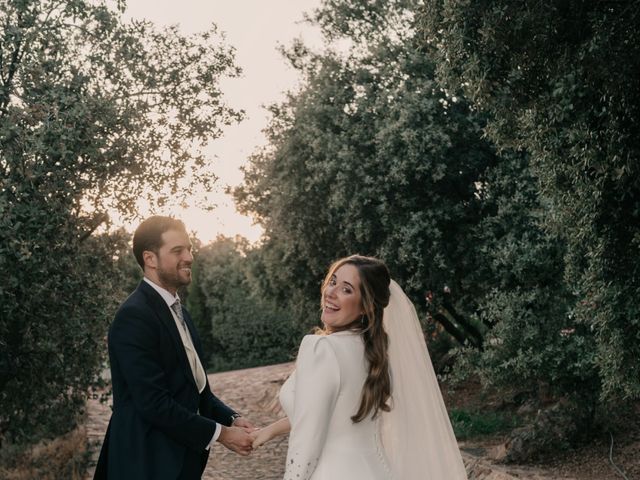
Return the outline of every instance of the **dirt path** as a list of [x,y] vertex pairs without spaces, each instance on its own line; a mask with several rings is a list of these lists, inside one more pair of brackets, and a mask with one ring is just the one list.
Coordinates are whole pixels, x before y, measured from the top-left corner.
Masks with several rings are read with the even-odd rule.
[[[209,375],[210,383],[217,396],[259,426],[269,424],[283,415],[277,401],[277,393],[281,385],[293,369],[293,363],[276,365],[214,374]],[[203,480],[282,480],[288,440],[284,439],[269,443],[248,457],[241,457],[216,444],[208,463]],[[540,470],[512,469],[492,465],[481,456],[474,455],[473,451],[463,453],[470,480],[552,480]],[[88,405],[87,430],[90,444],[93,449],[93,460],[86,479],[91,479],[100,446],[103,439],[111,412],[110,406],[101,404],[97,399],[91,399]],[[571,477],[561,477],[567,479]]]

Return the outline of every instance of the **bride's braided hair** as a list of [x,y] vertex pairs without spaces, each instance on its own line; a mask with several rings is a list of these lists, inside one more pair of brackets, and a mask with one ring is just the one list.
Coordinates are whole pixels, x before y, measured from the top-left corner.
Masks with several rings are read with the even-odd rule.
[[330,268],[322,287],[323,292],[332,276],[342,265],[349,264],[355,266],[359,272],[360,282],[360,290],[364,315],[345,328],[356,331],[362,335],[365,348],[365,356],[368,362],[369,371],[362,390],[361,401],[357,412],[351,418],[354,423],[360,422],[372,413],[374,419],[380,411],[389,411],[391,407],[387,404],[391,391],[391,383],[388,358],[388,337],[383,327],[383,316],[384,308],[389,304],[390,290],[390,274],[385,264],[376,258],[354,255],[335,261]]

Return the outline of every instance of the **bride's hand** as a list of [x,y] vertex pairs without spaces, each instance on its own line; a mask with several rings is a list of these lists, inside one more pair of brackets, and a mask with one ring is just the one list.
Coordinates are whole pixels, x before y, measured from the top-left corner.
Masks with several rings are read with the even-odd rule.
[[269,425],[263,428],[249,432],[250,439],[252,440],[252,448],[255,449],[278,436],[286,434],[290,431],[290,423],[287,417],[284,417]]
[[264,444],[271,439],[267,428],[263,428],[254,431],[249,434],[253,442],[252,444],[253,450]]

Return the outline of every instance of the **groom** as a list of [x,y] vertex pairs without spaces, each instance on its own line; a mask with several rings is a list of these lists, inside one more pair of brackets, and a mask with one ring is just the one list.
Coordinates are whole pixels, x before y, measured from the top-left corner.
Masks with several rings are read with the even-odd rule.
[[176,290],[191,283],[192,254],[190,241],[183,222],[169,217],[155,216],[144,221],[136,230],[133,239],[133,252],[145,275],[137,288],[120,307],[109,330],[108,344],[113,392],[113,411],[93,479],[126,480],[200,480],[211,447],[215,441],[244,456],[251,452],[251,439],[248,433],[254,427],[212,394],[201,360],[203,354],[199,337],[188,313],[180,303]]

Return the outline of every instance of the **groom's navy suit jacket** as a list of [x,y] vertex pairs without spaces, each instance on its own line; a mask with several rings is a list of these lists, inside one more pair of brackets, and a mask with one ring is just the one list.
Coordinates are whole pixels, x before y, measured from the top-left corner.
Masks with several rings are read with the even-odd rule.
[[[113,411],[96,470],[95,479],[124,480],[152,480],[199,479],[208,458],[207,446],[215,433],[215,422],[229,426],[235,412],[212,394],[208,381],[202,393],[198,391],[176,323],[165,301],[150,285],[143,281],[120,307],[109,330],[108,341],[113,393]],[[183,314],[199,357],[204,358],[200,341],[188,312],[183,307]]]

